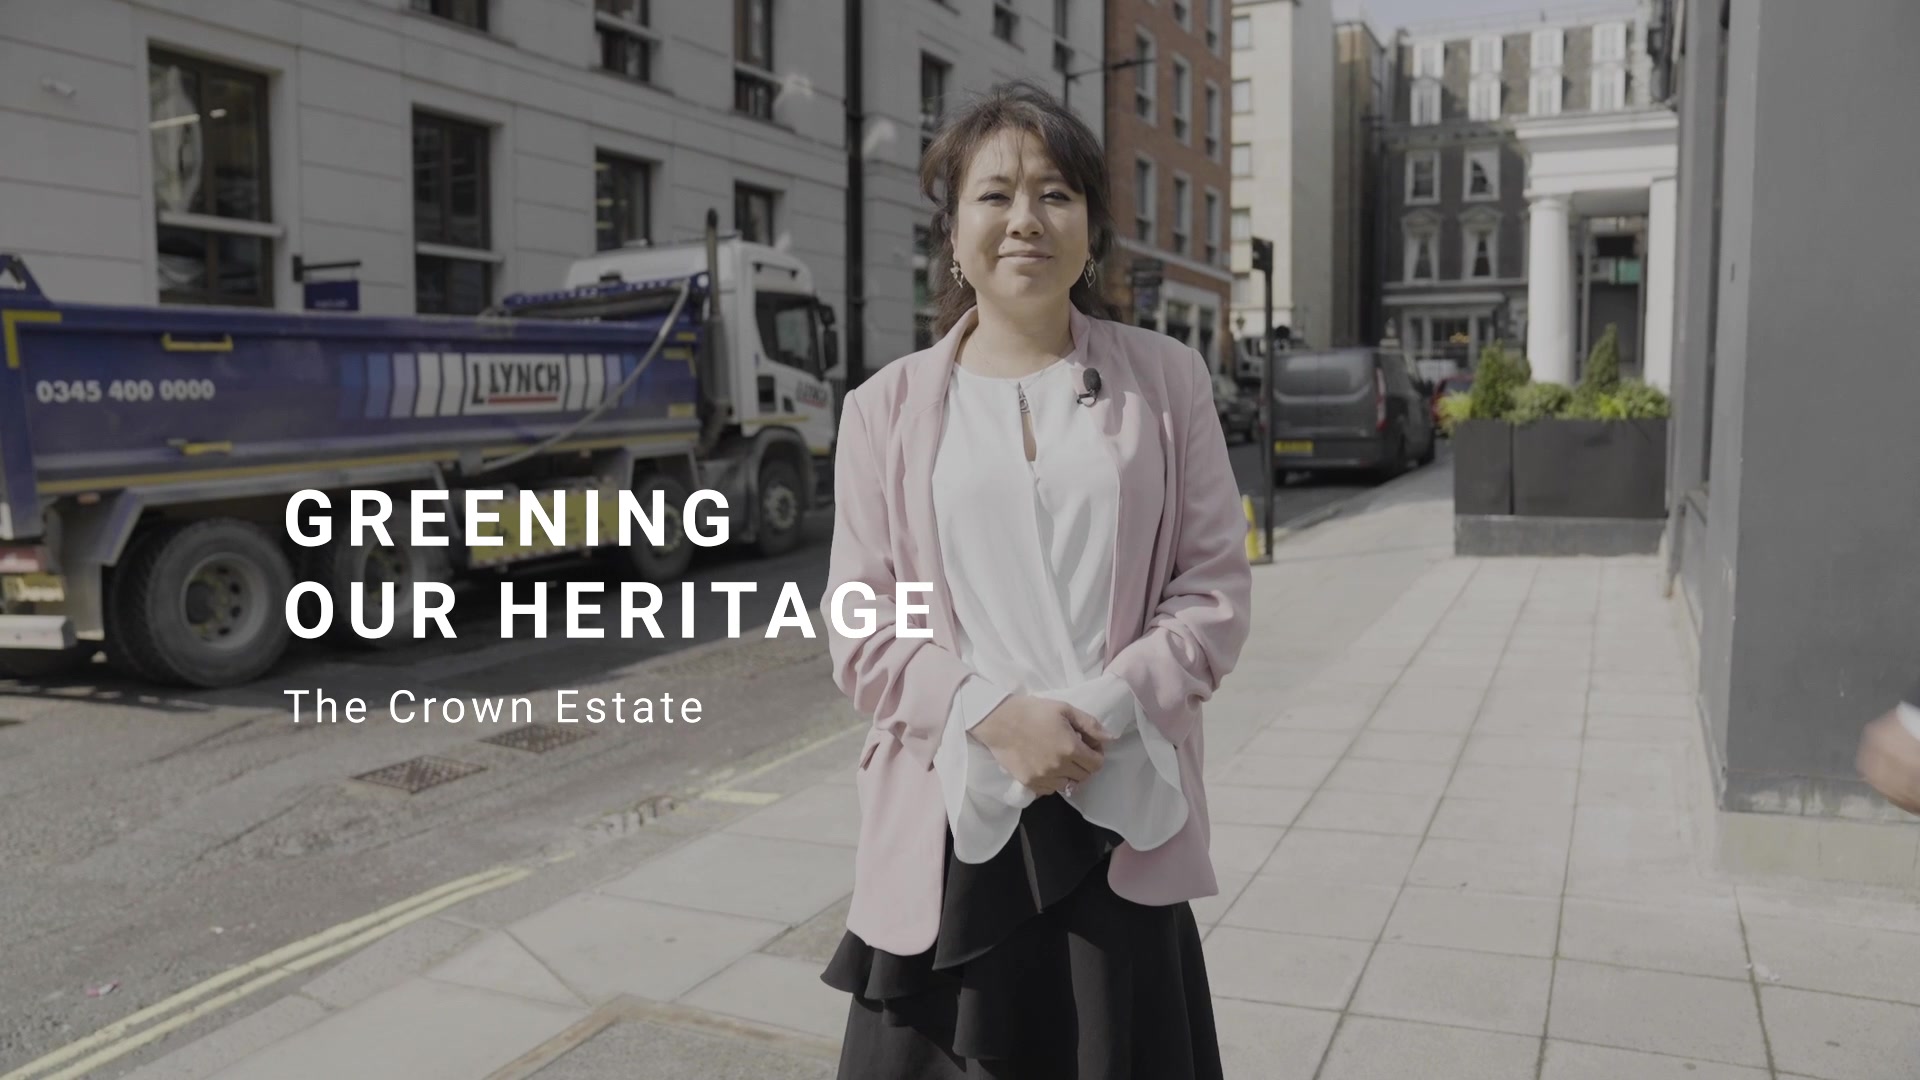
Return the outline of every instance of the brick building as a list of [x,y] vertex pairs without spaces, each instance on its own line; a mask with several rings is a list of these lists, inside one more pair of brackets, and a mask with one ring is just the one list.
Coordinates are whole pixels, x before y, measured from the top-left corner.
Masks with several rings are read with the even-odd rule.
[[[1227,233],[1231,184],[1228,168],[1229,122],[1227,95],[1231,78],[1226,0],[1110,0],[1107,16],[1107,62],[1145,56],[1152,62],[1114,72],[1107,82],[1105,137],[1121,243],[1105,269],[1108,297],[1140,325],[1157,328],[1197,349],[1217,371],[1231,358],[1227,322],[1231,284]],[[1161,282],[1132,286],[1132,269],[1148,270],[1158,262]]]

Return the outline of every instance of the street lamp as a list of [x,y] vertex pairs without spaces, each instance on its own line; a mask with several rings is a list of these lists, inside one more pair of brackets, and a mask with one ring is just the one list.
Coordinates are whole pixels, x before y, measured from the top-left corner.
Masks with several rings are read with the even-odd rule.
[[1136,56],[1136,57],[1077,72],[1063,72],[1063,105],[1070,107],[1070,95],[1073,82],[1083,76],[1106,73],[1123,69],[1151,64],[1153,60],[1153,56]]

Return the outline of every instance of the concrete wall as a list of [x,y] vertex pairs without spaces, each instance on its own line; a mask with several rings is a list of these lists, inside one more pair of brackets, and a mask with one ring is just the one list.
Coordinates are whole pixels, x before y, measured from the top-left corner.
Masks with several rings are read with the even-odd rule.
[[655,162],[653,234],[660,243],[696,237],[709,206],[731,227],[733,183],[749,182],[778,191],[777,241],[811,263],[830,302],[842,301],[844,155],[840,9],[777,3],[775,59],[786,84],[772,125],[733,114],[731,5],[655,4],[653,25],[663,36],[655,87],[642,87],[597,70],[592,5],[586,0],[522,0],[494,4],[487,34],[408,12],[405,0],[261,0],[190,3],[179,0],[77,0],[71,3],[9,3],[0,26],[0,146],[0,247],[24,251],[43,285],[61,299],[141,304],[158,299],[145,91],[149,48],[163,46],[269,75],[270,151],[277,307],[300,307],[290,259],[361,259],[362,305],[369,313],[414,311],[410,128],[416,107],[476,122],[490,128],[491,248],[500,258],[495,294],[553,287],[569,260],[593,251],[593,154],[602,149]]
[[[1686,572],[1696,579],[1702,607],[1702,696],[1724,771],[1725,809],[1870,818],[1880,810],[1854,776],[1852,757],[1862,722],[1887,708],[1913,680],[1920,637],[1920,579],[1912,562],[1920,512],[1913,485],[1920,440],[1911,405],[1920,398],[1920,366],[1913,365],[1907,310],[1920,285],[1911,229],[1888,227],[1910,200],[1908,179],[1920,163],[1913,141],[1860,135],[1905,130],[1920,99],[1920,71],[1907,61],[1913,9],[1903,0],[1861,0],[1843,20],[1793,0],[1734,0],[1729,43],[1712,452],[1704,541]],[[1680,330],[1691,387],[1703,359],[1695,332]],[[1692,253],[1711,222],[1692,213],[1684,224]],[[1697,437],[1697,416],[1684,421],[1677,438]]]

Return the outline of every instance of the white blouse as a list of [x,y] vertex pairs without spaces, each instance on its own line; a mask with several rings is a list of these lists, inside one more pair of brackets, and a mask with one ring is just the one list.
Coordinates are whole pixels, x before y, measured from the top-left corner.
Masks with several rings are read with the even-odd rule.
[[[1139,851],[1158,847],[1184,827],[1188,811],[1173,745],[1145,716],[1126,682],[1104,671],[1119,487],[1117,468],[1089,409],[1076,402],[1067,359],[1024,377],[997,379],[953,366],[945,404],[945,420],[932,479],[939,545],[957,622],[961,659],[974,670],[956,694],[935,760],[958,858],[967,863],[983,863],[1000,851],[1037,795],[1011,777],[969,731],[1012,693],[1061,700],[1089,713],[1113,736],[1101,770],[1064,797],[1086,820],[1113,830]],[[1023,398],[1032,420],[1036,460],[1026,460],[1021,412]]]

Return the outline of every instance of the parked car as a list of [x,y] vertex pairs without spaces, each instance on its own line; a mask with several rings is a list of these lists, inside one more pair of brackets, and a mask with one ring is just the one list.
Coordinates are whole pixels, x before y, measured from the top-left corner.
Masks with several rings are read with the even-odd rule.
[[1251,441],[1257,436],[1258,416],[1257,396],[1244,391],[1236,380],[1228,375],[1217,373],[1213,376],[1213,392],[1220,423],[1229,444],[1239,441]]
[[1430,408],[1430,385],[1414,373],[1402,353],[1369,348],[1283,353],[1275,366],[1273,408],[1275,471],[1311,473],[1362,470],[1395,476],[1413,465],[1431,462],[1436,454],[1437,429]]
[[1439,430],[1441,400],[1449,394],[1458,393],[1464,394],[1471,392],[1474,382],[1474,375],[1468,371],[1441,379],[1436,385],[1431,396],[1431,407],[1436,429]]

